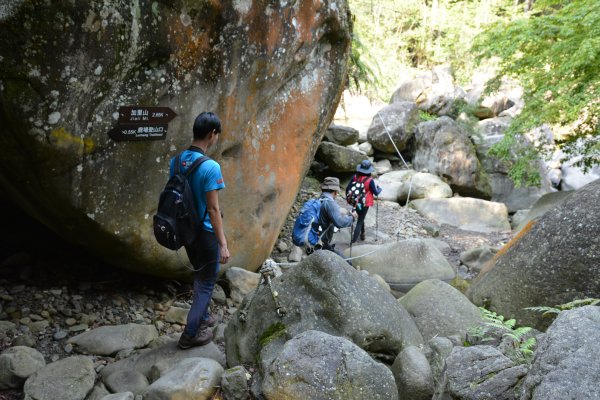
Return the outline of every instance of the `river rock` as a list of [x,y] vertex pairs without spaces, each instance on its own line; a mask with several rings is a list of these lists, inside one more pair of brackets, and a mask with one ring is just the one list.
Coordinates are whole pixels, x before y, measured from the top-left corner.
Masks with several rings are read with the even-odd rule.
[[154,325],[126,324],[127,325],[107,326],[102,326],[70,338],[67,342],[74,345],[78,351],[89,354],[100,355],[113,355],[122,350],[141,348],[145,346],[158,337],[158,333]]
[[[396,147],[400,152],[405,149],[409,140],[413,137],[415,128],[419,121],[419,116],[416,104],[411,102],[401,102],[386,106],[377,112],[372,121],[367,133],[369,142],[376,149],[385,153],[396,154]],[[393,141],[390,140],[390,136]]]
[[477,156],[476,150],[465,128],[447,116],[436,120],[421,123],[416,127],[415,138],[415,148],[413,160],[413,165],[416,170],[427,169],[431,173],[440,177],[451,186],[452,190],[460,195],[486,199],[490,199],[492,193],[489,179]]
[[328,128],[325,134],[325,138],[334,143],[340,145],[344,146],[353,144],[358,142],[359,132],[355,128],[335,124],[331,124]]
[[0,390],[21,388],[27,378],[38,370],[46,365],[43,355],[35,349],[23,346],[14,346],[3,351],[0,355]]
[[[253,270],[261,265],[275,241],[319,143],[334,114],[344,86],[351,41],[351,18],[346,0],[316,2],[279,2],[221,1],[125,2],[109,0],[87,0],[58,6],[52,3],[14,2],[2,16],[0,43],[1,54],[0,121],[4,133],[0,136],[0,190],[31,215],[63,237],[114,264],[146,274],[168,277],[192,277],[175,253],[157,244],[151,226],[159,195],[168,177],[168,160],[191,143],[193,119],[203,110],[214,110],[224,121],[218,145],[208,154],[221,164],[226,185],[220,200],[232,256],[229,264]],[[125,118],[144,118],[143,108],[135,106],[169,106],[177,115],[172,121],[157,128],[169,130],[163,140],[150,140],[152,133],[138,132],[142,141],[115,141],[107,134]],[[121,106],[134,107],[123,115],[118,114]]]
[[480,272],[484,267],[493,257],[499,250],[488,246],[481,246],[476,248],[470,249],[465,251],[460,254],[460,261],[470,269],[476,272]]
[[211,359],[195,357],[182,360],[170,369],[166,374],[156,381],[151,384],[142,394],[144,400],[194,399],[207,400],[211,398],[220,383],[223,371],[223,367],[217,362]]
[[278,337],[284,342],[306,330],[319,330],[333,335],[346,337],[363,349],[375,355],[395,355],[405,346],[422,344],[422,338],[408,314],[379,283],[348,265],[342,258],[330,251],[316,251],[280,277],[273,279],[273,288],[286,312],[281,318],[277,315],[270,290],[266,286],[262,286],[248,309],[246,322],[240,322],[238,310],[228,323],[225,334],[228,365],[232,366],[255,361],[261,349]]
[[119,370],[103,378],[104,383],[111,393],[127,392],[131,392],[135,394],[139,393],[149,386],[149,382],[146,376],[135,370]]
[[420,214],[437,222],[451,225],[466,230],[481,232],[497,232],[510,231],[511,229],[508,219],[508,212],[505,204],[492,202],[474,198],[470,198],[452,197],[454,198],[434,199],[419,199],[411,201],[410,206],[416,209]]
[[460,292],[448,284],[436,279],[429,279],[418,284],[402,297],[398,301],[409,313],[426,341],[438,336],[445,337],[456,335],[464,338],[468,330],[483,323],[479,309],[474,305]]
[[393,375],[387,367],[371,358],[368,353],[347,339],[314,330],[307,330],[286,342],[281,352],[267,368],[262,388],[264,394],[267,399],[303,400],[308,398],[315,400],[349,400],[372,399],[391,400],[399,398]]
[[597,383],[600,378],[600,367],[597,357],[600,351],[600,308],[595,306],[587,306],[562,312],[548,329],[545,335],[539,340],[533,363],[523,385],[522,400],[535,400],[577,398],[579,400],[590,400],[600,398],[600,388]]
[[96,375],[93,363],[90,358],[83,356],[72,356],[49,364],[37,371],[27,379],[24,386],[25,400],[50,400],[54,399],[69,400],[79,400],[84,399],[94,386]]
[[251,397],[248,388],[248,378],[250,375],[243,366],[237,366],[232,368],[225,370],[221,379],[221,388],[225,399],[230,400],[247,400]]
[[355,171],[358,164],[367,157],[357,149],[352,149],[348,147],[341,146],[330,142],[322,142],[317,151],[316,157],[330,168],[330,170],[337,173],[344,172],[351,172]]
[[519,326],[529,326],[542,330],[548,326],[548,320],[539,313],[524,310],[525,307],[552,306],[563,304],[579,298],[596,297],[600,291],[600,216],[597,210],[600,199],[600,179],[573,193],[558,206],[535,221],[528,223],[515,238],[511,240],[473,282],[467,293],[470,299],[477,305],[485,304],[499,314],[516,319]]
[[402,350],[402,352],[398,355],[391,368],[395,378],[398,389],[399,399],[408,400],[431,400],[434,390],[434,383],[431,368],[427,359],[421,350],[415,346],[409,346]]
[[[392,289],[402,291],[408,290],[420,282],[434,278],[449,281],[455,277],[454,271],[444,256],[432,242],[420,239],[409,239],[378,245],[369,244],[353,246],[352,251],[352,257],[362,256],[352,261],[354,265],[375,274],[382,276]],[[343,253],[349,257],[349,248]]]
[[256,287],[260,280],[260,274],[247,271],[241,268],[233,267],[226,271],[225,276],[229,283],[230,291],[230,296],[235,304],[241,304],[245,296],[252,292]]

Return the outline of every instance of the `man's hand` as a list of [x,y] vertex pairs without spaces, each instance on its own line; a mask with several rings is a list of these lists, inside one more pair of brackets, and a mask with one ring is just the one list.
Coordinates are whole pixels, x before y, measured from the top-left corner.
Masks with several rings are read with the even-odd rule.
[[355,212],[357,211],[352,210],[351,214],[354,220],[356,220],[358,217],[357,213]]
[[220,263],[222,264],[226,264],[228,261],[230,257],[230,254],[228,249],[226,245],[224,246],[220,246]]

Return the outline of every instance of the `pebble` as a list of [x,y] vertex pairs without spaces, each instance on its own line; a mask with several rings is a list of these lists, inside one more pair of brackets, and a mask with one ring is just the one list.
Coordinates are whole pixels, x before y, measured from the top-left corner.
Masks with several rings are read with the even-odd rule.
[[53,336],[54,340],[61,340],[67,337],[68,335],[68,333],[67,332],[63,330],[58,330]]
[[84,331],[88,329],[88,325],[86,324],[78,324],[80,325],[71,326],[69,329],[70,332],[79,332]]

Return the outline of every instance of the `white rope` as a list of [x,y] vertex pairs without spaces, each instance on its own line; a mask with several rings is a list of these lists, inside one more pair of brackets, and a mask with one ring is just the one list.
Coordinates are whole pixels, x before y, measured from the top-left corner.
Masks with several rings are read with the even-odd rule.
[[[395,143],[380,113],[377,113],[377,115],[381,121],[382,124],[390,140],[398,155],[404,164],[406,168],[406,169],[410,169],[408,165],[402,156]],[[412,188],[414,174],[412,174],[409,186],[409,189],[405,206],[405,208],[408,204],[410,199],[410,195]]]
[[[343,258],[344,261],[347,261],[357,259],[374,253],[379,251],[383,250],[383,248],[379,248],[358,256],[346,258]],[[285,263],[278,263],[276,262],[277,265],[285,265],[290,266],[295,265],[300,263],[301,262]],[[324,250],[327,251],[331,251],[329,250]]]

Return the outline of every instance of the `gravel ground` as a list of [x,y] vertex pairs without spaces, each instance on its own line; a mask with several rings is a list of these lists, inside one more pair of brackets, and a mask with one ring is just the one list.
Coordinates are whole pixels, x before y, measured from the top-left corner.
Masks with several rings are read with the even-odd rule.
[[[173,305],[183,305],[190,300],[191,285],[183,282],[141,276],[108,266],[91,258],[85,253],[64,243],[53,234],[31,222],[19,223],[24,230],[21,241],[0,237],[4,245],[0,251],[0,319],[17,322],[17,330],[6,334],[0,333],[0,351],[15,345],[26,345],[34,347],[44,355],[47,363],[72,355],[73,350],[67,339],[87,329],[105,325],[125,324],[130,322],[154,324],[162,335],[178,335],[184,327],[163,320],[166,310]],[[473,275],[460,263],[459,256],[462,251],[483,245],[500,246],[510,239],[511,234],[485,234],[465,231],[445,225],[439,225],[421,216],[413,210],[381,201],[378,212],[378,228],[388,239],[379,239],[376,243],[414,237],[435,237],[450,245],[445,255],[463,278],[470,279]],[[271,255],[275,260],[285,261],[292,247],[290,237],[294,219],[306,199],[319,197],[320,191],[316,180],[306,178]],[[213,303],[213,308],[225,322],[236,309],[228,297],[223,303]],[[0,400],[19,400],[23,398],[22,390],[0,391]],[[98,369],[112,360],[105,357],[94,357]],[[341,206],[347,207],[339,196],[338,201]],[[367,236],[367,243],[374,243],[374,239]],[[226,284],[221,281],[223,289],[227,290]]]

